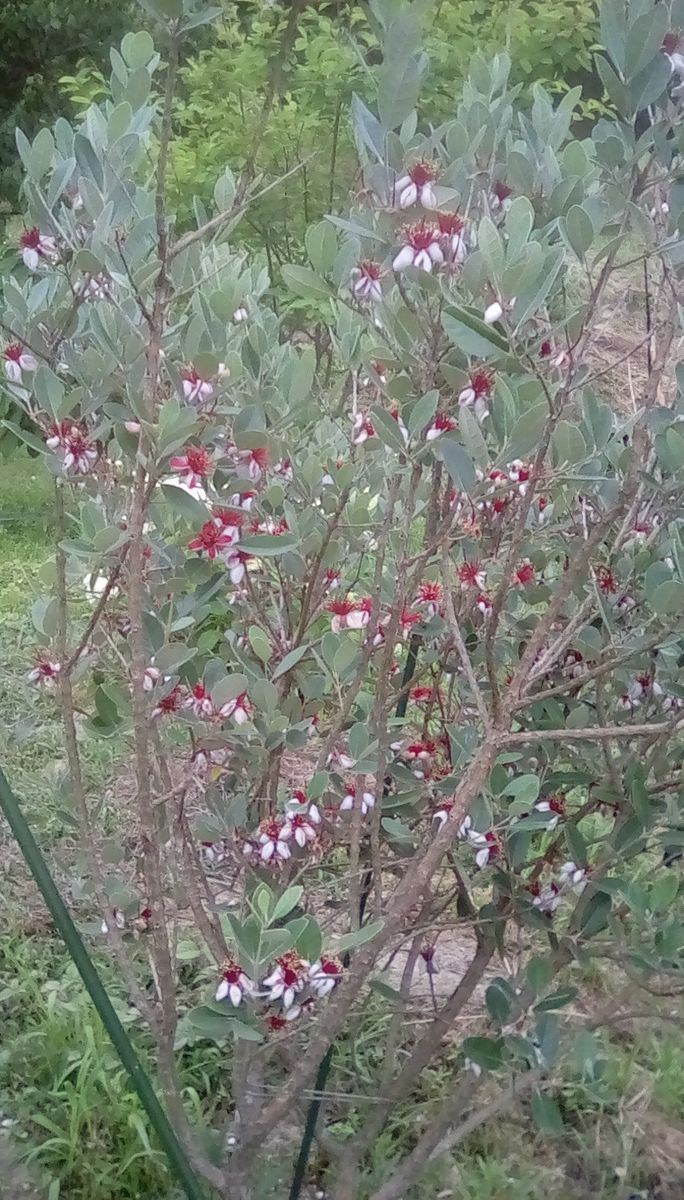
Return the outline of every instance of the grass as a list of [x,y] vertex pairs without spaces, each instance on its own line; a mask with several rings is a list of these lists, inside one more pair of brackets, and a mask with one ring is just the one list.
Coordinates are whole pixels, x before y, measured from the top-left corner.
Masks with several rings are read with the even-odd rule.
[[[6,833],[0,830],[4,907],[0,912],[0,1017],[4,1031],[0,1051],[0,1116],[12,1123],[11,1134],[0,1132],[0,1192],[11,1200],[23,1194],[16,1159],[25,1161],[41,1200],[167,1200],[174,1194],[164,1161],[149,1140],[144,1116],[66,953],[53,934]],[[463,1200],[625,1200],[632,1194],[653,1200],[680,1200],[684,1189],[684,1032],[673,1026],[666,1034],[646,1021],[607,1040],[601,1077],[589,1081],[571,1073],[557,1095],[567,1127],[563,1137],[545,1138],[519,1113],[479,1131],[462,1149],[435,1163],[406,1200],[453,1196]],[[70,821],[59,724],[52,701],[27,683],[26,674],[36,643],[30,608],[49,578],[53,503],[52,483],[36,461],[21,453],[0,467],[0,547],[4,567],[0,579],[0,761],[25,804],[34,827],[48,851],[69,845]],[[184,1049],[180,1062],[189,1112],[218,1125],[230,1115],[225,1049],[206,1042]],[[417,1090],[373,1147],[372,1178],[385,1176],[400,1146],[411,1145],[417,1122],[454,1083],[448,1062],[426,1072]],[[114,741],[83,739],[84,764],[91,790],[105,789],[121,751]],[[367,1032],[343,1066],[353,1076],[371,1079],[378,1062],[371,1013]],[[290,1166],[285,1155],[279,1165],[266,1162],[255,1200],[283,1200]],[[101,966],[113,997],[144,1058],[150,1049],[104,956]],[[610,995],[611,980],[596,971],[590,986],[601,1003]]]

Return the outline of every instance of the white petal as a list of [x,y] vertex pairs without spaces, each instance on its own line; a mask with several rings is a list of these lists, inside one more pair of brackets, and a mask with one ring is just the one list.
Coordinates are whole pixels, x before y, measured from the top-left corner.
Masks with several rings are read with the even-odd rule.
[[498,302],[494,302],[487,307],[483,315],[484,322],[487,324],[493,324],[499,320],[503,314],[502,306]]
[[34,271],[37,269],[40,261],[40,257],[36,249],[29,247],[25,247],[22,252],[22,256],[24,263],[29,270]]
[[432,269],[432,259],[428,250],[421,250],[415,255],[414,262],[414,266],[429,273]]
[[306,845],[307,837],[304,828],[300,826],[295,831],[294,838],[298,845],[302,848]]
[[234,1007],[238,1007],[242,1000],[242,989],[236,984],[231,984],[229,988],[229,996],[231,1003]]
[[278,841],[276,848],[278,856],[283,860],[287,860],[291,857],[291,853],[289,847],[286,842]]
[[264,844],[260,853],[260,856],[263,861],[270,861],[274,854],[276,849],[276,845],[272,840],[268,840]]
[[393,260],[393,271],[400,271],[415,264],[415,252],[410,245],[405,245],[399,252]]
[[461,391],[458,398],[459,403],[467,406],[472,404],[476,398],[476,393],[472,387],[468,386]]
[[426,435],[426,441],[431,441],[437,439],[444,431],[433,426],[428,431]]
[[427,183],[421,188],[420,200],[423,207],[427,209],[434,209],[437,205],[436,197],[431,183]]
[[286,1009],[290,1008],[293,1004],[296,997],[296,990],[292,987],[287,987],[283,993],[283,1007]]
[[411,180],[406,186],[402,188],[399,198],[399,204],[402,209],[406,209],[415,205],[418,197],[418,189]]
[[348,614],[347,619],[347,626],[349,629],[358,630],[364,627],[367,622],[368,615],[363,611],[353,611]]
[[7,377],[11,382],[20,383],[22,379],[21,365],[14,360],[5,360],[5,372]]
[[217,987],[215,995],[215,1000],[219,1002],[225,999],[228,995],[230,986],[227,980],[222,979]]
[[433,263],[438,265],[444,263],[444,256],[441,247],[437,241],[431,243],[428,249],[428,253]]

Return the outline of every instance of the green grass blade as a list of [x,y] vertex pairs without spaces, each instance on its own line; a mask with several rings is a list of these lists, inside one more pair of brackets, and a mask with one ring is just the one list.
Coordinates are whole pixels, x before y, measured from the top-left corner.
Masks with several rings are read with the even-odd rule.
[[0,768],[0,806],[30,870],[43,896],[57,928],[128,1075],[162,1147],[189,1200],[207,1200],[204,1193],[127,1035],[119,1020],[84,944],[58,891],[46,863],[4,774]]

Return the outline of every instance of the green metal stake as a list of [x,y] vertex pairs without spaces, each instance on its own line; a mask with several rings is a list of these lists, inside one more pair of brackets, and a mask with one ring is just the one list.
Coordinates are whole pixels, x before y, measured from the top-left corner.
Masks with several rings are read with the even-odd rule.
[[0,768],[0,806],[67,948],[81,976],[82,980],[137,1093],[169,1162],[189,1200],[207,1200],[205,1195],[126,1033],[119,1020],[84,944],[58,891],[46,863],[4,774]]

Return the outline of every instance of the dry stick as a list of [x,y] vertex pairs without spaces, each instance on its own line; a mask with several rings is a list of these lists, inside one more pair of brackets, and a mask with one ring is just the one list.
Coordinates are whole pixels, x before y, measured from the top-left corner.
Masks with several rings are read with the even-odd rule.
[[[198,861],[184,803],[185,797],[181,793],[176,812],[176,821],[181,843],[181,877],[195,921],[209,949],[218,965],[228,954],[228,947],[219,922],[213,918],[213,898],[208,888],[207,881]],[[175,791],[158,729],[153,728],[152,737],[163,785],[172,798]]]
[[[621,779],[611,748],[605,740],[601,744],[602,753],[608,774],[617,797],[624,796],[624,792]],[[607,724],[603,687],[605,680],[599,679],[596,684],[595,695],[597,716],[601,727],[605,728]]]
[[493,740],[480,747],[464,772],[454,795],[454,807],[443,827],[429,842],[421,859],[414,863],[394,893],[385,916],[385,924],[373,940],[355,956],[351,969],[333,994],[326,1008],[325,1021],[319,1025],[310,1042],[307,1053],[296,1066],[279,1094],[263,1110],[246,1135],[241,1150],[242,1157],[248,1155],[268,1131],[287,1114],[293,1101],[301,1092],[316,1071],[316,1066],[343,1026],[353,1005],[357,1001],[360,988],[372,971],[379,954],[398,933],[404,920],[428,885],[433,873],[456,838],[459,825],[472,802],[485,785],[497,754],[497,746]]
[[622,511],[625,504],[618,501],[597,524],[566,571],[546,612],[534,631],[519,662],[510,685],[510,696],[518,698],[526,685],[528,675],[540,649],[557,619],[579,576],[616,515]]
[[[499,1113],[510,1111],[515,1101],[527,1092],[534,1088],[546,1089],[551,1086],[550,1081],[544,1081],[540,1071],[533,1071],[518,1079],[501,1093],[496,1099],[476,1110],[468,1117],[451,1133],[446,1133],[431,1150],[428,1144],[433,1140],[429,1132],[425,1139],[426,1156],[422,1152],[422,1141],[418,1144],[406,1163],[413,1159],[407,1173],[410,1179],[415,1179],[425,1164],[430,1159],[446,1153],[461,1143],[472,1133]],[[375,1195],[373,1200],[400,1200],[405,1183],[401,1182],[399,1192],[390,1190],[386,1196],[383,1187]],[[404,1179],[402,1164],[396,1174],[400,1179]],[[474,1090],[471,1085],[467,1090],[466,1100],[470,1098]],[[393,1176],[386,1185],[391,1189]],[[454,1103],[453,1108],[457,1109],[458,1105]]]
[[61,670],[69,675],[78,662],[92,635],[103,613],[112,591],[121,573],[128,550],[128,544],[122,550],[119,560],[112,570],[105,587],[89,619],[85,629],[76,647]]
[[498,742],[499,747],[546,741],[598,741],[614,739],[618,740],[663,734],[673,734],[684,727],[684,718],[680,718],[679,721],[653,724],[631,724],[601,727],[591,727],[576,729],[565,728],[552,730],[537,730],[503,733],[499,735]]
[[355,676],[347,691],[345,699],[341,706],[338,716],[331,729],[319,755],[315,770],[319,770],[326,765],[328,756],[343,729],[354,702],[363,683],[373,650],[373,642],[379,626],[382,573],[387,542],[391,529],[393,516],[401,478],[397,473],[393,478],[388,499],[388,509],[382,524],[376,552],[376,560],[372,592],[372,608],[369,623],[366,629],[366,640],[361,652],[361,659]]
[[[97,837],[92,825],[82,773],[76,726],[73,693],[69,670],[60,670],[59,689],[63,731],[71,788],[79,819],[81,845],[94,860],[95,870],[92,874],[93,890],[102,915],[108,925],[110,944],[132,1001],[153,1032],[158,1027],[158,1018],[154,1007],[140,986],[131,962],[123,944],[120,930],[112,920],[104,884],[106,873]],[[56,647],[59,662],[67,662],[66,648],[68,631],[68,608],[66,574],[66,555],[60,544],[64,535],[65,513],[62,481],[56,480],[56,546],[55,555],[57,614]]]
[[[198,1150],[184,1108],[177,1077],[174,1045],[177,1022],[174,963],[168,934],[158,827],[151,787],[151,764],[147,694],[144,686],[147,657],[144,629],[144,530],[150,488],[143,459],[147,450],[147,436],[143,427],[139,450],[141,459],[136,469],[128,528],[130,533],[128,607],[130,626],[132,708],[138,816],[141,834],[143,866],[148,902],[152,914],[150,939],[161,1016],[157,1039],[159,1071],[166,1099],[177,1133],[194,1165],[215,1186],[223,1185],[223,1174]],[[146,418],[151,420],[158,397],[161,342],[167,303],[168,228],[165,207],[166,175],[171,135],[172,109],[178,63],[177,37],[171,36],[160,137],[155,196],[155,217],[160,268],[156,280],[149,341],[146,350]]]
[[444,594],[446,613],[449,631],[453,640],[467,680],[485,729],[489,730],[491,726],[491,718],[485,702],[479,685],[463,638],[455,611],[451,589],[450,571],[451,561],[449,557],[448,546],[445,540],[443,552],[442,565],[444,576]]
[[[375,919],[380,919],[383,907],[382,884],[381,834],[382,806],[381,799],[385,791],[385,776],[389,754],[390,735],[387,704],[390,687],[390,670],[399,628],[399,618],[404,606],[406,595],[405,581],[395,598],[385,633],[385,641],[377,668],[376,693],[371,723],[378,740],[377,764],[373,788],[377,802],[371,814],[370,831],[371,855],[371,869],[374,886]],[[411,527],[414,516],[416,490],[420,477],[420,469],[413,469],[404,518],[399,552],[404,560],[410,539]],[[405,577],[401,568],[399,574],[400,579]],[[406,663],[409,670],[410,653]]]
[[475,989],[481,980],[494,953],[494,942],[482,939],[471,961],[454,991],[432,1020],[415,1045],[400,1071],[393,1080],[385,1078],[381,1090],[383,1106],[368,1117],[357,1143],[360,1153],[366,1151],[385,1125],[393,1106],[407,1095],[442,1043],[443,1039],[472,996]]
[[312,601],[317,584],[321,566],[334,532],[340,521],[351,491],[351,485],[341,492],[336,508],[329,522],[320,548],[313,561],[308,585],[307,585],[302,603],[300,619],[295,638],[293,648],[299,645],[305,633],[311,608]]
[[459,1144],[482,1124],[490,1120],[492,1116],[511,1107],[513,1102],[530,1089],[536,1087],[540,1090],[546,1090],[554,1085],[551,1080],[543,1080],[542,1071],[533,1071],[519,1079],[514,1081],[504,1093],[494,1101],[489,1104],[483,1106],[466,1119],[453,1134],[449,1134],[441,1140],[433,1153],[433,1157],[447,1152]]

